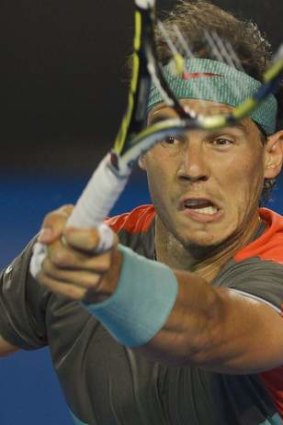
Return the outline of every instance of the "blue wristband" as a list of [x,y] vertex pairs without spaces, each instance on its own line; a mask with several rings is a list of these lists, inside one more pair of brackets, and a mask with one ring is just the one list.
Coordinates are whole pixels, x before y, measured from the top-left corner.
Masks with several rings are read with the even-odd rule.
[[135,253],[129,248],[119,245],[119,249],[123,256],[123,261],[121,273],[117,288],[114,294],[109,298],[101,303],[85,305],[88,311],[92,314],[107,328],[114,338],[124,345],[131,347],[141,346],[147,343],[164,325],[175,303],[178,290],[178,285],[175,276],[170,268],[161,263],[147,259]]

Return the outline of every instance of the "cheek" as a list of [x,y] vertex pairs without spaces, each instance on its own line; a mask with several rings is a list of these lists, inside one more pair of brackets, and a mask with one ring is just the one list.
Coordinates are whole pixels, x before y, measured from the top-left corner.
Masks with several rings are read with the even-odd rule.
[[172,158],[168,158],[168,156],[164,150],[157,145],[148,152],[144,158],[143,165],[144,163],[144,169],[146,170],[149,182],[165,186],[165,182],[169,181],[171,177],[174,172],[174,161],[172,161]]
[[156,167],[147,169],[147,177],[149,189],[152,197],[155,198],[161,198],[164,196],[165,188],[168,188],[169,184],[168,174],[165,171],[162,167],[160,167],[156,166]]
[[231,174],[233,168],[231,163],[229,178],[227,182],[226,189],[229,193],[230,199],[234,201],[233,204],[239,209],[243,211],[243,210],[255,207],[257,208],[261,193],[264,177],[262,161],[262,157],[258,155],[254,152],[254,157],[249,156],[238,162],[239,166],[234,168],[235,172]]
[[164,207],[168,203],[170,196],[171,191],[173,186],[174,186],[175,166],[174,162],[171,161],[164,158],[164,154],[157,149],[153,149],[146,157],[144,161],[145,170],[147,174],[147,177],[149,189],[153,203],[157,206],[157,204]]

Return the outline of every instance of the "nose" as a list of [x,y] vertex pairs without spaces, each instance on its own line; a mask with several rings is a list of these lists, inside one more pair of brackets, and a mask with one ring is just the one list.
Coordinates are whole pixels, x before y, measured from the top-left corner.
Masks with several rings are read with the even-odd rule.
[[203,182],[208,180],[209,176],[209,163],[206,157],[201,140],[190,137],[184,145],[184,148],[181,154],[180,163],[178,171],[178,177],[180,180],[194,182]]

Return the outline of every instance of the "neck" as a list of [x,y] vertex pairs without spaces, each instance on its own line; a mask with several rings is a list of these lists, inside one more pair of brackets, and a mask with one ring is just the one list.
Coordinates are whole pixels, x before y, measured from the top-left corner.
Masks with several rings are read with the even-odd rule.
[[260,224],[260,219],[257,213],[250,222],[248,226],[243,226],[246,231],[237,231],[227,239],[218,244],[209,246],[201,246],[191,243],[184,244],[174,237],[174,235],[167,230],[159,218],[156,219],[156,231],[155,238],[156,254],[157,260],[166,264],[173,269],[181,269],[194,272],[201,276],[210,282],[216,277],[218,273],[229,260],[242,248],[251,242]]

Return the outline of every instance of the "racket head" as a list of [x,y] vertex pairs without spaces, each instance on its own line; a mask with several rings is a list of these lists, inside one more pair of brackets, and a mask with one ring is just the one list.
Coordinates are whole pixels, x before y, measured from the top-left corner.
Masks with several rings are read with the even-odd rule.
[[[111,163],[116,172],[127,173],[126,169],[134,166],[139,156],[147,151],[156,143],[167,137],[175,137],[186,131],[198,129],[210,131],[234,125],[240,120],[249,116],[272,93],[277,90],[282,80],[283,70],[283,48],[279,50],[275,60],[263,76],[263,83],[256,91],[241,102],[227,113],[221,113],[204,115],[190,109],[184,108],[178,98],[171,89],[170,84],[164,75],[157,52],[156,37],[156,28],[158,24],[156,17],[155,0],[135,0],[135,23],[134,52],[132,58],[132,75],[129,94],[128,107],[113,148]],[[156,123],[147,127],[148,104],[150,89],[153,84],[157,87],[162,101],[174,111],[176,118],[171,119]],[[184,54],[175,48],[173,43],[172,56],[179,75],[182,79],[186,70],[184,66],[185,61]],[[235,65],[237,57],[230,47],[231,56]],[[217,40],[217,35],[203,34],[208,40],[210,36]]]

